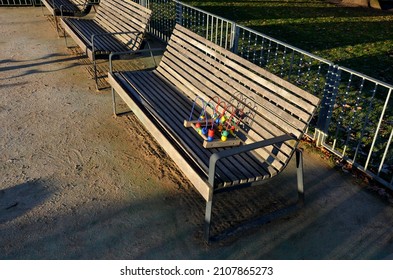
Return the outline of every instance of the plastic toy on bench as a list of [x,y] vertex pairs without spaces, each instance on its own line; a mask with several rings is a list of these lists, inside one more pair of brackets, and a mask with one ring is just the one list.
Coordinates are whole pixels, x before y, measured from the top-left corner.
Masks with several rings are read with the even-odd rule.
[[[228,118],[228,112],[226,104],[218,98],[213,98],[208,102],[197,96],[194,101],[190,114],[189,120],[184,120],[184,126],[188,128],[194,128],[203,140],[203,148],[211,148],[235,146],[240,145],[242,141],[236,136],[237,124],[235,121],[235,108]],[[198,118],[193,119],[195,108],[198,102],[200,102],[201,112]],[[219,112],[219,107],[223,108],[221,115]],[[208,110],[212,111],[209,114]]]

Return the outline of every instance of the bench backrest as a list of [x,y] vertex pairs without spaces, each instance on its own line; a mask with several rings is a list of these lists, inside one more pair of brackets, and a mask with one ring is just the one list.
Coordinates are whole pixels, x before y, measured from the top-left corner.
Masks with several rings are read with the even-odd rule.
[[82,7],[88,3],[88,1],[84,0],[71,0],[69,1],[77,5],[82,9]]
[[[243,122],[240,137],[245,143],[249,143],[266,139],[285,134],[294,134],[299,140],[304,133],[319,103],[319,99],[311,94],[282,79],[246,60],[215,44],[179,25],[176,25],[160,64],[155,71],[163,76],[181,90],[193,100],[198,96],[207,101],[217,96],[226,103],[243,110],[248,116]],[[299,141],[293,141],[282,145],[258,150],[259,155],[278,171],[285,167],[293,153]]]
[[98,24],[109,32],[113,33],[122,32],[134,32],[136,33],[121,34],[115,35],[120,41],[130,46],[130,49],[135,50],[139,49],[142,43],[144,34],[149,23],[152,11],[130,0],[101,0],[98,10],[94,19]]

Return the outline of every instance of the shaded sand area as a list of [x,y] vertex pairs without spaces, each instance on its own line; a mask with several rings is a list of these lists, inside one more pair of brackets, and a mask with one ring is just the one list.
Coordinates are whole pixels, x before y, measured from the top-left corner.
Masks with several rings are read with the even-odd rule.
[[[393,258],[393,207],[386,199],[355,182],[355,178],[336,170],[318,155],[311,152],[305,152],[305,182],[307,203],[305,207],[264,225],[242,230],[208,246],[202,240],[202,225],[204,214],[204,201],[150,136],[131,114],[113,118],[110,90],[96,92],[94,83],[81,60],[71,54],[40,8],[0,8],[0,259],[386,259]],[[259,216],[293,204],[296,196],[294,161],[284,173],[261,188],[245,189],[218,196],[213,216],[215,223],[213,231],[217,233]]]

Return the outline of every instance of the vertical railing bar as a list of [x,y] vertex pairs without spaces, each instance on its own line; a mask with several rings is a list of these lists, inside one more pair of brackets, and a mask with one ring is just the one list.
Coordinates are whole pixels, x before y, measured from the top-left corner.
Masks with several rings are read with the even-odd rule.
[[256,62],[256,58],[257,54],[256,56],[257,42],[257,36],[256,34],[254,38],[253,51],[253,56],[252,60],[253,64],[257,64],[254,62]]
[[322,64],[320,63],[318,66],[317,76],[314,83],[314,95],[317,95],[317,93],[319,90],[318,91],[319,87],[319,83],[321,75],[322,68]]
[[[360,95],[362,91],[364,84],[364,78],[363,78],[356,98],[355,107],[356,108],[354,113],[351,119],[350,123],[348,127],[348,132],[346,141],[344,146],[348,146],[349,140],[351,136],[352,130],[352,125],[354,124],[355,118],[357,112],[358,104],[359,106]],[[356,152],[355,155],[354,157],[356,157]]]
[[[364,169],[367,170],[370,159],[373,152],[373,149],[377,138],[379,133],[378,133],[384,116],[387,106],[389,102],[392,89],[390,89],[383,108],[381,114],[373,139],[370,149],[370,151],[365,164]],[[376,85],[374,95],[378,86],[379,85]]]
[[263,37],[261,37],[261,44],[260,59],[260,66],[264,66],[263,62],[264,60],[263,55],[264,57],[264,51],[265,45],[264,47],[265,38]]
[[240,56],[244,57],[245,47],[244,48],[245,34],[245,30],[242,30],[242,41],[241,46],[242,44]]
[[266,65],[267,67],[270,61],[271,46],[271,40],[269,40],[268,50],[267,55]]
[[228,34],[230,33],[229,28],[229,23],[230,22],[226,21],[225,30],[225,49],[229,49],[228,44]]
[[[393,128],[392,126],[391,132],[389,137],[389,141],[388,139],[387,144],[382,158],[381,161],[380,165],[378,169],[377,175],[379,176],[385,161],[388,151],[390,147],[391,141],[392,143],[393,133]],[[390,92],[392,90],[391,88]]]
[[302,67],[301,69],[303,62],[303,56],[300,56],[299,62],[298,64],[298,68],[299,66],[297,73],[297,79],[300,80],[301,80],[302,70],[301,72]]
[[346,89],[346,91],[344,95],[344,98],[342,104],[342,108],[338,118],[339,119],[336,130],[335,137],[333,138],[337,139],[340,127],[339,127],[343,121],[343,118],[344,108],[347,104],[347,99],[349,92],[352,81],[353,74],[351,72],[349,77],[348,82]]
[[290,63],[289,71],[288,76],[288,80],[291,80],[291,74],[293,69],[294,53],[295,52],[292,48],[292,53]]
[[247,52],[246,56],[247,60],[250,60],[250,56],[251,42],[251,32],[248,32],[248,37],[247,48]]
[[281,77],[284,77],[284,69],[286,58],[287,47],[285,45],[282,58],[281,69],[281,74],[280,72]]
[[311,66],[311,62],[307,62],[308,67],[307,67],[306,82],[308,85],[310,81]]
[[220,42],[220,46],[224,48],[224,36],[223,38],[224,31],[224,27],[225,21],[221,20],[220,23],[219,31],[220,35],[219,34],[220,38],[219,36]]
[[218,45],[217,44],[217,40],[218,28],[218,16],[216,19],[216,33],[214,37],[214,44]]
[[214,15],[212,15],[211,19],[210,28],[211,32],[210,33],[210,41],[214,42],[213,41],[214,35]]
[[277,65],[278,57],[279,45],[276,41],[276,50],[275,55],[274,62],[273,66],[276,66]]
[[201,25],[201,13],[198,13],[197,20],[198,30],[198,34],[202,34],[202,30],[200,29],[202,28]]
[[[376,90],[377,84],[373,91],[373,94],[369,103],[369,104],[366,116],[361,132],[358,144],[356,150],[356,157],[358,153],[361,146],[363,136],[364,136],[366,129],[368,126],[369,118],[371,111],[372,106],[374,97],[376,92]],[[354,158],[354,163],[355,161],[355,156]]]
[[228,37],[229,23],[230,22],[226,21],[226,25],[225,36],[225,49],[228,49]]

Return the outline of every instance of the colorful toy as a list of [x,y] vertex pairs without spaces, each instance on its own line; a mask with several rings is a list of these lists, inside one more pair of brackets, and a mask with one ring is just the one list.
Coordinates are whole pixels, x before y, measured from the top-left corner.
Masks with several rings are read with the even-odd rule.
[[[208,103],[198,96],[195,99],[190,113],[189,120],[184,120],[184,127],[193,127],[203,140],[203,147],[207,148],[233,146],[240,145],[241,141],[236,135],[237,123],[235,119],[235,114],[236,110],[231,106],[228,107],[226,103],[222,101],[217,97],[211,98]],[[196,119],[196,107],[201,109],[199,116]],[[232,107],[231,111],[227,110]]]

